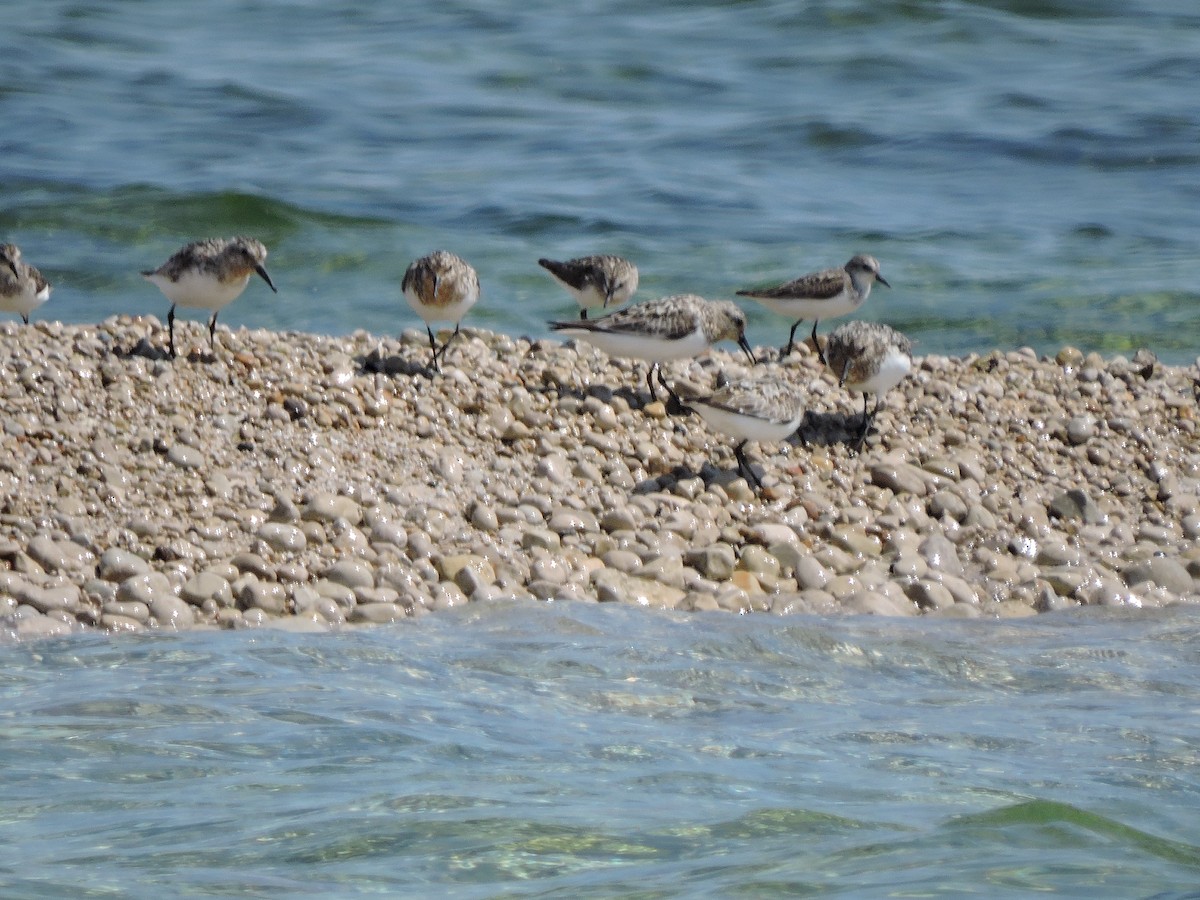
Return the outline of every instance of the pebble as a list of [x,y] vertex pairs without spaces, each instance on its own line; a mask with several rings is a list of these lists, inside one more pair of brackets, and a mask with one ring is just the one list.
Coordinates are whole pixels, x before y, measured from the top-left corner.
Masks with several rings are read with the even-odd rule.
[[375,578],[371,567],[367,562],[355,559],[343,559],[333,564],[325,573],[324,578],[329,581],[352,589],[359,586],[373,586]]
[[274,522],[268,522],[260,527],[257,534],[259,538],[276,550],[287,552],[298,552],[304,550],[307,545],[307,538],[301,529],[293,525]]
[[199,469],[206,465],[206,457],[199,449],[180,443],[176,443],[170,447],[167,453],[167,459],[176,466],[186,469]]
[[100,578],[118,583],[133,575],[144,574],[151,572],[150,564],[140,556],[120,548],[111,548],[104,551],[100,558],[98,566],[98,574]]

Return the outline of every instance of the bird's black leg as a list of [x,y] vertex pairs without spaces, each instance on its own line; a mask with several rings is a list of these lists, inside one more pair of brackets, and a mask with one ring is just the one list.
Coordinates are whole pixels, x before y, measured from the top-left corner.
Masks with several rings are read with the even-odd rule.
[[794,338],[795,332],[798,327],[803,321],[803,318],[795,322],[791,328],[788,342],[781,352],[780,360],[787,358],[792,352],[794,345]]
[[169,338],[169,355],[171,359],[176,359],[176,351],[173,333],[173,328],[175,317],[175,304],[172,304],[168,314]]
[[739,470],[744,473],[757,489],[762,490],[762,484],[760,480],[753,470],[749,462],[744,455],[744,448],[746,441],[744,440],[735,445],[734,454],[738,462]]
[[580,312],[580,316],[581,320],[588,320],[588,312],[586,307],[582,307]]
[[435,336],[430,325],[427,322],[427,331],[432,354],[431,361],[431,368],[436,371],[440,371],[438,360],[438,350]]
[[814,320],[814,323],[811,335],[814,346],[818,355],[818,357],[822,365],[828,365],[823,351],[817,337],[817,325],[819,320]]
[[210,341],[210,349],[215,355],[215,327],[219,311],[214,311],[209,323]]
[[864,398],[861,430],[856,445],[856,449],[861,449],[864,445],[871,428],[875,415],[878,412],[879,400],[877,396],[874,410],[868,416],[867,407],[867,395],[865,391],[863,395]]
[[686,411],[687,407],[682,402],[678,395],[666,381],[662,373],[661,367],[659,367],[657,373],[657,380],[667,392],[670,400],[673,404],[673,407],[669,405],[668,411],[676,410],[677,411]]
[[29,318],[28,314],[26,314],[22,313],[22,318],[25,325],[29,325]]
[[657,392],[653,380],[653,375],[657,372],[659,367],[658,363],[651,363],[651,364],[647,372],[646,381],[653,402],[657,400]]

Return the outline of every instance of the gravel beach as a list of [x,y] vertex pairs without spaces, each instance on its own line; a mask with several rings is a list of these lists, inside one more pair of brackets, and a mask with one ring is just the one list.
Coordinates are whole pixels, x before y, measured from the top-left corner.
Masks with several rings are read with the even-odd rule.
[[1013,617],[1085,605],[1149,607],[1200,602],[1200,456],[1196,367],[1163,367],[1149,353],[1107,359],[1066,348],[1050,359],[1024,349],[963,358],[917,357],[912,374],[885,397],[871,437],[855,452],[862,398],[839,388],[809,348],[751,369],[735,347],[665,367],[667,378],[685,397],[707,393],[722,380],[767,373],[795,382],[809,397],[805,419],[790,443],[745,447],[765,487],[758,493],[738,474],[731,441],[648,397],[641,368],[587,346],[465,329],[446,354],[442,374],[429,378],[427,335],[329,337],[220,328],[212,356],[203,322],[176,322],[180,359],[166,360],[164,326],[153,317],[119,317],[94,326],[0,323],[4,452],[0,456],[0,636],[266,626],[315,630],[384,623],[477,601],[570,599],[730,612]]

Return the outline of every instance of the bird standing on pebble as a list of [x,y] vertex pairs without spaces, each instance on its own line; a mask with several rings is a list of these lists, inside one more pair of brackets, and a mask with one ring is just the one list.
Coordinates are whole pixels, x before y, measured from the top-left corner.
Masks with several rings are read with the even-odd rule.
[[872,256],[860,254],[854,256],[842,267],[813,272],[775,287],[741,290],[737,294],[755,299],[780,315],[795,319],[790,331],[788,343],[781,352],[781,359],[790,354],[794,345],[794,335],[797,328],[805,319],[813,319],[812,339],[821,361],[825,362],[817,337],[817,326],[820,319],[846,315],[858,309],[867,299],[874,281],[891,287],[881,274],[878,261]]
[[258,274],[276,294],[277,290],[264,266],[268,251],[258,239],[245,237],[207,239],[187,244],[156,269],[142,272],[143,277],[155,284],[172,303],[168,315],[170,357],[175,360],[174,323],[176,306],[213,310],[208,324],[211,349],[215,350],[215,327],[219,311],[242,294],[252,275]]
[[[480,291],[479,279],[475,269],[458,256],[447,251],[438,250],[411,263],[405,272],[402,282],[402,290],[411,307],[426,323],[432,355],[430,368],[440,372],[440,361],[454,337],[459,334],[461,320],[479,299]],[[454,322],[454,331],[442,346],[438,347],[431,323],[440,321]]]
[[52,289],[50,285],[37,269],[22,260],[20,248],[13,244],[2,244],[0,248],[0,310],[20,314],[25,325],[29,323],[29,315],[48,299]]
[[[853,321],[838,327],[828,336],[824,350],[826,364],[839,381],[839,385],[863,394],[863,420],[858,446],[864,443],[880,406],[882,395],[897,385],[912,369],[911,340],[891,327],[880,323],[861,321]],[[874,393],[876,397],[874,408],[868,417],[867,408],[867,393]]]

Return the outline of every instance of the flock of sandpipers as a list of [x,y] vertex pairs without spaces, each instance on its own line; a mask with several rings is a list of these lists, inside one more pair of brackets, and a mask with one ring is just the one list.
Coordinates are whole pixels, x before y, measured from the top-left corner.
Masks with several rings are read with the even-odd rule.
[[[742,452],[747,441],[784,441],[798,429],[804,414],[804,396],[796,386],[775,376],[747,377],[724,384],[709,396],[682,400],[666,382],[659,364],[697,356],[722,339],[736,342],[754,366],[757,362],[745,337],[746,315],[734,302],[681,294],[628,306],[598,318],[588,318],[588,310],[622,305],[636,293],[639,275],[635,264],[617,255],[594,255],[561,262],[545,259],[537,261],[574,296],[580,307],[579,320],[549,322],[552,331],[594,344],[611,356],[643,360],[650,364],[645,381],[656,400],[655,376],[679,410],[695,410],[711,427],[739,441],[733,450],[740,469],[759,489],[763,486]],[[833,330],[822,344],[817,334],[818,320],[850,314],[863,304],[876,281],[890,287],[873,256],[857,255],[840,267],[817,271],[776,286],[737,292],[794,321],[780,359],[791,354],[798,325],[812,319],[812,342],[820,358],[845,387],[864,394],[859,446],[866,439],[883,393],[899,383],[911,369],[911,341],[887,325],[855,320]],[[174,320],[176,306],[212,310],[208,323],[210,347],[214,348],[218,312],[241,294],[255,273],[277,291],[265,267],[267,248],[255,238],[239,237],[189,242],[156,269],[141,273],[172,302],[168,314],[169,356],[175,358]],[[411,307],[426,323],[431,351],[430,372],[437,371],[465,315],[480,297],[479,278],[474,268],[452,252],[436,251],[413,262],[403,275],[402,290]],[[38,270],[25,262],[15,244],[0,245],[0,310],[19,314],[27,324],[31,313],[49,298],[51,287]],[[454,331],[439,347],[432,323],[453,323]],[[875,408],[868,414],[867,393],[876,395]]]

